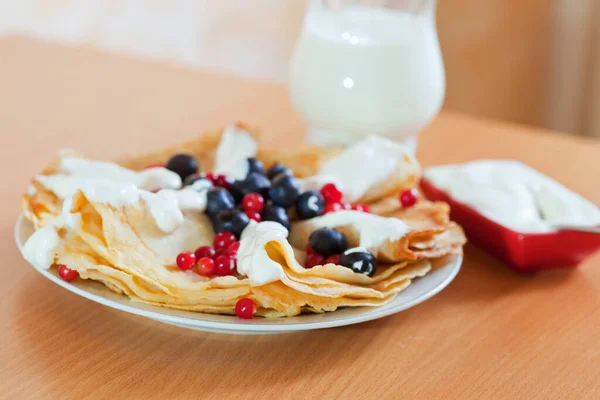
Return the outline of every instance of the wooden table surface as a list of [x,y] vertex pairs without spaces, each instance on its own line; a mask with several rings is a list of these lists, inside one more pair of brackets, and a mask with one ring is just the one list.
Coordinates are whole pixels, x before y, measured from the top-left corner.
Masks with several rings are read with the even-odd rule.
[[[127,153],[148,151],[239,119],[263,127],[268,142],[292,145],[302,140],[303,127],[289,105],[284,87],[98,53],[89,49],[74,49],[18,38],[0,39],[0,155],[2,263],[0,270],[0,398],[244,398],[492,398],[563,399],[600,398],[600,256],[593,257],[575,270],[559,270],[536,275],[518,276],[473,246],[467,246],[463,269],[451,285],[429,301],[394,316],[354,326],[278,336],[233,336],[194,332],[157,323],[102,306],[65,291],[39,275],[22,258],[13,241],[13,225],[19,213],[19,198],[29,180],[61,147],[73,147],[92,157],[114,158]],[[600,144],[554,133],[444,113],[422,135],[419,158],[426,165],[488,157],[506,157],[522,160],[600,204]]]

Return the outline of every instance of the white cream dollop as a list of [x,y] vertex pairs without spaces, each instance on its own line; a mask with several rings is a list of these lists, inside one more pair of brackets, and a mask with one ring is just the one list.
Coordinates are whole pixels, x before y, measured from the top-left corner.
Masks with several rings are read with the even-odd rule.
[[[63,157],[58,168],[58,174],[37,176],[36,180],[64,200],[63,209],[63,214],[67,216],[72,204],[73,197],[80,189],[90,201],[111,205],[114,209],[132,205],[141,200],[145,203],[158,228],[164,232],[170,233],[182,224],[184,219],[182,211],[204,211],[206,207],[206,188],[197,186],[187,187],[181,190],[173,190],[181,187],[181,178],[176,173],[161,167],[151,168],[138,172],[124,168],[114,163],[88,160],[74,157]],[[156,193],[151,193],[155,190],[160,190]]]
[[339,154],[323,163],[316,175],[299,181],[303,190],[318,190],[326,183],[330,182],[335,183],[344,194],[344,200],[351,202],[356,202],[373,188],[387,180],[408,156],[412,159],[411,151],[401,144],[379,136],[370,136],[345,149]]
[[600,225],[600,209],[594,204],[550,178],[522,163],[511,160],[480,160],[462,164],[438,166],[425,170],[425,177],[434,185],[458,201],[472,207],[485,216],[494,221],[513,230],[524,233],[541,233],[554,231],[557,225],[574,225],[590,227]]
[[258,145],[255,139],[246,131],[236,125],[230,125],[223,132],[221,140],[215,154],[215,159],[213,171],[217,174],[222,174],[236,180],[241,180],[245,178],[249,171],[249,166],[247,159],[256,155],[258,149]]
[[393,241],[401,238],[410,232],[410,227],[399,219],[395,218],[384,217],[373,214],[357,211],[343,210],[295,223],[292,230],[292,243],[294,243],[294,235],[305,236],[307,232],[311,232],[317,229],[327,227],[331,228],[348,226],[353,228],[359,235],[359,242],[358,246],[369,249],[373,249],[389,240]]
[[132,184],[141,189],[152,191],[160,189],[177,189],[181,187],[182,183],[179,175],[163,167],[150,168],[140,171],[134,171],[120,166],[111,162],[97,161],[73,157],[65,157],[61,159],[58,171],[65,175],[99,179]]
[[41,228],[37,229],[29,238],[23,247],[22,252],[24,258],[36,268],[39,269],[47,269],[53,264],[56,254],[56,250],[60,243],[60,237],[57,232],[57,230],[64,225],[65,221],[63,217],[58,217],[55,220]]
[[167,195],[160,195],[160,192],[156,194],[149,192],[140,193],[141,200],[143,199],[158,228],[165,233],[169,233],[175,231],[184,221],[184,215],[178,207],[177,197]]
[[250,223],[244,230],[241,235],[240,244],[237,255],[237,270],[239,274],[247,276],[252,284],[256,286],[279,280],[283,277],[284,272],[282,266],[270,258],[265,250],[265,246],[272,241],[276,241],[285,246],[291,247],[287,241],[288,231],[284,226],[279,223],[270,221],[266,221],[258,223],[254,221],[250,221]]
[[200,212],[205,211],[207,200],[207,190],[197,191],[195,189],[187,187],[181,190],[174,190],[166,189],[160,190],[156,195],[160,197],[165,197],[173,199],[177,202],[177,207],[182,211],[198,211]]
[[139,199],[141,191],[133,184],[115,182],[104,180],[89,180],[91,181],[81,183],[80,189],[89,200],[100,203],[108,204],[116,208],[119,208],[135,204]]
[[199,192],[202,191],[206,191],[210,189],[214,186],[209,180],[205,179],[200,179],[195,181],[195,182],[185,188],[187,188],[192,189]]
[[206,207],[206,191],[198,192],[190,188],[186,188],[178,191],[167,189],[161,190],[156,194],[145,191],[140,191],[140,196],[145,202],[158,228],[162,231],[168,233],[173,231],[183,224],[184,218],[182,211],[204,211]]
[[178,189],[182,186],[181,178],[176,173],[161,167],[151,168],[137,172],[109,162],[95,161],[72,157],[64,157],[59,165],[57,174],[51,175],[39,175],[34,179],[63,200],[73,196],[81,187],[93,185],[102,185],[102,182],[113,184],[119,184],[123,187],[133,187],[150,191],[162,189]]
[[[168,233],[173,231],[183,223],[184,217],[182,211],[204,211],[206,207],[206,191],[199,192],[187,187],[181,190],[164,189],[154,193],[139,189],[134,184],[103,180],[77,180],[77,186],[73,195],[64,200],[63,209],[63,214],[68,213],[72,207],[73,196],[80,189],[89,201],[106,204],[118,209],[135,204],[141,200],[145,203],[158,228],[162,231]],[[57,178],[58,182],[65,176],[57,175],[46,177],[50,180]],[[69,177],[69,185],[74,184],[73,177]]]
[[[206,206],[206,191],[198,192],[192,189],[187,188],[177,191],[167,189],[154,193],[138,189],[133,185],[114,182],[92,180],[85,183],[79,188],[90,201],[108,204],[116,208],[120,208],[134,204],[140,200],[144,201],[158,228],[165,233],[172,233],[185,222],[182,211],[203,211]],[[68,197],[63,204],[62,213],[50,223],[34,232],[24,246],[22,251],[24,258],[37,268],[48,268],[53,264],[57,247],[60,243],[60,238],[56,230],[62,228],[75,229],[80,223],[80,213],[71,213],[73,202],[73,197]]]

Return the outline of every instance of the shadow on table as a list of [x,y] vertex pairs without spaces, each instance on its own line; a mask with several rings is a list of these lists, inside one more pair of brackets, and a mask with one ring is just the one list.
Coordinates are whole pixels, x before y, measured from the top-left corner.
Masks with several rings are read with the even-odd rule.
[[[548,295],[559,296],[574,285],[581,292],[589,291],[596,292],[594,286],[586,280],[585,269],[593,266],[600,257],[593,257],[576,268],[566,268],[543,271],[538,273],[522,274],[513,271],[481,250],[471,245],[467,245],[465,249],[465,257],[461,270],[453,282],[441,292],[427,301],[399,314],[404,316],[414,312],[418,314],[420,323],[439,322],[449,315],[466,314],[471,312],[475,315],[481,314],[484,308],[495,309],[507,306],[511,307],[517,304],[516,309],[525,298],[530,301],[532,297],[548,300]],[[388,323],[388,318],[372,322],[372,326],[383,326]],[[534,307],[544,305],[534,302]]]
[[551,292],[557,293],[574,285],[582,291],[594,289],[586,279],[584,271],[599,258],[593,257],[575,268],[562,268],[524,274],[515,272],[499,261],[469,243],[465,248],[465,256],[461,270],[453,282],[437,296],[430,300],[453,304],[462,304],[466,303],[484,306],[512,298],[516,299],[522,296],[529,296],[542,295]]

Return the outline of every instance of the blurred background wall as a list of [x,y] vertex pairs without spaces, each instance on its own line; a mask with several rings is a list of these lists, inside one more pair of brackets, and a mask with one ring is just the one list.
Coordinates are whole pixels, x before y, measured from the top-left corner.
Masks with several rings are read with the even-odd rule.
[[[438,3],[438,28],[447,71],[446,108],[471,114],[550,128],[574,134],[600,136],[600,81],[600,26],[600,0],[443,0]],[[196,67],[209,68],[247,77],[285,82],[288,62],[301,25],[306,0],[0,0],[0,34],[24,34],[62,43],[89,46]]]

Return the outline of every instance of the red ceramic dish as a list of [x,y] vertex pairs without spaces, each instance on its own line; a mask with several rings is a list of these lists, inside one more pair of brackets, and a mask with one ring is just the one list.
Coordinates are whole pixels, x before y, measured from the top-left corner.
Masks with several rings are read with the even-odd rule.
[[421,189],[428,199],[447,202],[451,208],[451,218],[463,227],[468,238],[472,243],[506,263],[511,268],[519,272],[530,272],[553,268],[574,267],[587,257],[600,249],[600,235],[591,233],[575,231],[562,231],[550,233],[534,234],[520,233],[507,228],[489,219],[470,207],[453,199],[445,192],[439,189],[424,178],[421,182]]

